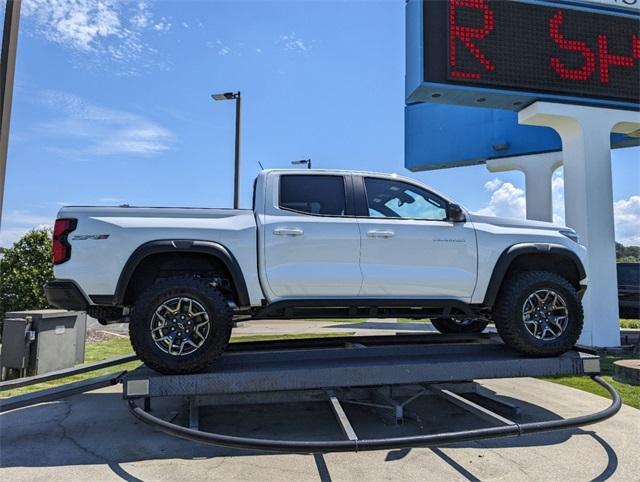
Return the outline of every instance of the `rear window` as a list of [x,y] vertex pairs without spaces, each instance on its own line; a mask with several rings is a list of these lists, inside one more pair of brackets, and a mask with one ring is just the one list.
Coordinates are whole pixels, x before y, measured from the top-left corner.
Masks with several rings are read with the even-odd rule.
[[346,210],[344,177],[340,176],[316,175],[285,175],[280,177],[280,188],[279,207],[288,210],[317,215],[340,216],[344,215]]

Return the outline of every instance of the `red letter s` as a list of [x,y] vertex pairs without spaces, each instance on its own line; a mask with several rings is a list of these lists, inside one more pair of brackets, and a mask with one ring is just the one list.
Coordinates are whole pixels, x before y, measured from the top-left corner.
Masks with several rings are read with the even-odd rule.
[[563,11],[559,10],[551,17],[549,25],[551,37],[554,41],[561,49],[568,50],[580,53],[584,59],[584,63],[582,67],[578,69],[566,68],[558,57],[551,57],[551,64],[555,71],[559,74],[562,79],[586,81],[595,70],[595,55],[589,48],[585,42],[574,40],[567,40],[559,30],[563,20]]

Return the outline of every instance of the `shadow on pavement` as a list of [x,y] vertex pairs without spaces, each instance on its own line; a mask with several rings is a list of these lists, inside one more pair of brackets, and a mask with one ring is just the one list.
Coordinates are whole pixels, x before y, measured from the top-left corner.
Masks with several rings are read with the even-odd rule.
[[[127,480],[138,480],[122,469],[121,464],[135,461],[165,459],[191,459],[252,456],[270,454],[197,444],[171,437],[144,424],[133,417],[119,393],[96,392],[72,397],[64,401],[40,405],[6,413],[0,416],[0,444],[2,448],[1,467],[42,467],[93,464],[107,464],[117,476]],[[201,429],[226,434],[265,438],[330,440],[344,438],[328,403],[311,402],[294,404],[262,404],[239,407],[202,407],[201,412]],[[345,410],[359,438],[374,438],[470,429],[485,427],[488,423],[436,397],[423,397],[407,405],[411,417],[403,425],[397,426],[369,408],[345,404]],[[594,479],[605,480],[617,470],[618,458],[611,446],[594,432],[577,430],[456,444],[452,447],[494,448],[560,445],[574,435],[589,435],[598,443],[607,456],[607,468]],[[559,419],[558,415],[541,407],[507,397],[500,397],[521,407],[523,414],[515,421],[522,422]],[[174,400],[154,401],[153,414],[186,425],[186,413]],[[469,469],[462,466],[438,448],[432,448],[433,453],[468,480],[478,480]],[[313,455],[321,481],[332,480],[323,455]],[[400,460],[408,455],[412,449],[387,451],[386,462]]]

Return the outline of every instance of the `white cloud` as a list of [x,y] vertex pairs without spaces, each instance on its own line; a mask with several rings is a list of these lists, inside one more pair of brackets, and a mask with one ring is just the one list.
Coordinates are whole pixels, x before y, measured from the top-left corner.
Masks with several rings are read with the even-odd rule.
[[10,224],[24,225],[27,226],[48,225],[52,224],[54,219],[50,217],[34,214],[29,211],[23,210],[13,210],[3,216],[3,222]]
[[2,224],[0,231],[0,247],[9,247],[17,241],[26,233],[32,229],[37,228],[51,228],[55,217],[52,217],[36,214],[26,210],[13,210],[3,215]]
[[[496,178],[485,183],[485,188],[493,193],[487,206],[476,212],[480,214],[493,216],[517,218],[525,219],[526,215],[526,203],[524,190],[516,187],[512,184]],[[640,246],[640,195],[633,195],[626,199],[622,199],[614,202],[613,206],[615,227],[615,234],[616,240],[626,246]],[[560,225],[565,225],[564,200],[564,188],[563,169],[559,168],[552,177],[553,222]]]
[[489,181],[484,185],[485,189],[489,191],[493,191],[497,190],[500,186],[502,186],[503,182],[502,180],[498,178],[494,178],[493,180]]
[[[32,17],[36,25],[36,32],[49,40],[78,50],[87,51],[95,49],[101,39],[118,35],[123,28],[120,19],[120,14],[117,2],[108,0],[97,2],[89,0],[26,0],[22,12],[25,18]],[[137,22],[139,26],[143,27],[140,22]]]
[[153,25],[153,30],[160,32],[165,32],[169,31],[171,27],[171,23],[164,17],[162,17],[161,20]]
[[209,48],[215,49],[220,56],[225,56],[234,53],[234,50],[228,45],[220,39],[216,39],[215,42],[209,41],[206,42],[206,46]]
[[[49,149],[62,156],[80,158],[91,156],[134,155],[149,155],[161,153],[169,149],[174,138],[172,132],[159,124],[150,120],[143,116],[125,111],[112,109],[92,104],[73,94],[55,91],[45,91],[38,100],[61,116],[41,123],[35,127],[40,137],[50,139],[53,146]],[[63,141],[64,147],[59,146],[59,141]],[[69,147],[69,141],[73,141],[73,146]]]
[[126,200],[122,198],[110,197],[103,197],[98,199],[98,202],[108,204],[123,204]]
[[284,48],[286,50],[301,52],[306,52],[312,49],[314,41],[308,42],[300,38],[294,31],[286,35],[281,35],[279,39],[276,43],[281,44]]
[[135,74],[142,63],[151,64],[150,58],[157,52],[143,39],[146,31],[165,32],[171,28],[171,24],[165,17],[155,20],[148,1],[141,0],[136,3],[119,0],[25,0],[22,12],[24,18],[33,22],[33,33],[50,41],[61,45],[83,55],[92,54],[92,65],[104,67],[104,58],[129,66],[120,73]]
[[526,211],[525,197],[524,190],[516,187],[511,183],[502,181],[497,178],[486,183],[484,187],[492,193],[488,206],[478,211],[479,214],[484,215],[515,218],[524,218]]
[[552,202],[553,222],[560,225],[565,225],[564,195],[564,187],[563,168],[561,167],[555,171],[552,177]]
[[617,241],[627,246],[631,245],[640,246],[640,195],[634,195],[629,198],[614,202],[614,212],[616,232],[616,237]]
[[3,227],[0,231],[0,247],[9,248],[17,241],[27,232],[32,228],[24,227],[13,227],[7,228]]

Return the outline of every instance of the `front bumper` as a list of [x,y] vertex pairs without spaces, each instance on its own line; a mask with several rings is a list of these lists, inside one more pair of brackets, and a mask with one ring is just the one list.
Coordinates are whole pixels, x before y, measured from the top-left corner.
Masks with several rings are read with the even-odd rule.
[[49,304],[57,308],[75,311],[86,311],[91,303],[88,298],[75,282],[71,280],[52,280],[44,284],[44,292]]

